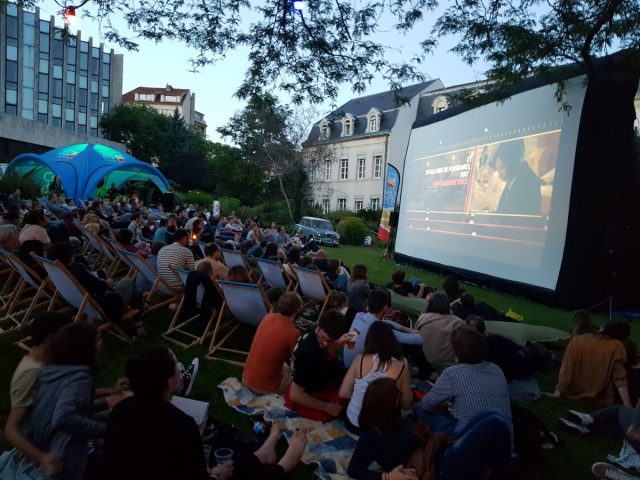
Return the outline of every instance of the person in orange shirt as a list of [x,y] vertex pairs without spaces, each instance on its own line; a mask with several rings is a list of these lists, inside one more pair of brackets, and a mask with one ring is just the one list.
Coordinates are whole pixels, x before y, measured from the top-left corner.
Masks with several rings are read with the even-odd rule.
[[294,325],[294,321],[299,315],[301,308],[301,299],[296,293],[288,292],[281,296],[277,304],[277,312],[268,313],[260,323],[256,331],[245,366],[242,378],[243,383],[253,392],[259,394],[284,393],[291,380],[291,373],[288,363],[299,337],[299,332]]

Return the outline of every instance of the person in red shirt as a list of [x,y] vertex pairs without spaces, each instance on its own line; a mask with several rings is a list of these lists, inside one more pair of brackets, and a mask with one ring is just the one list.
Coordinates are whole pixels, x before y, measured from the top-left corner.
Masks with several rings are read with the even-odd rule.
[[249,352],[242,378],[244,385],[256,394],[284,393],[292,379],[288,363],[300,334],[293,323],[301,311],[301,299],[296,293],[288,292],[281,296],[277,304],[277,312],[269,313],[263,318],[258,327]]

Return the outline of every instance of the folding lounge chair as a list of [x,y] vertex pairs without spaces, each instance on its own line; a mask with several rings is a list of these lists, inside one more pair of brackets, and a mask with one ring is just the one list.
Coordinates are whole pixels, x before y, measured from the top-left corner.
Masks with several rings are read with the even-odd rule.
[[125,276],[134,277],[136,272],[136,269],[129,259],[127,255],[124,254],[128,252],[119,242],[111,238],[104,238],[104,241],[108,244],[112,251],[117,257],[120,263],[124,265],[128,270]]
[[[199,320],[200,316],[199,312],[187,319],[180,320],[180,316],[184,307],[185,301],[185,295],[183,295],[168,329],[162,335],[163,338],[183,348],[189,348],[195,345],[202,345],[207,338],[212,335],[211,328],[212,324],[217,312],[213,310],[201,335],[197,335],[192,331],[184,330],[187,326]],[[180,279],[183,285],[186,287],[188,275],[191,271],[181,268],[177,268],[171,267],[174,272]],[[196,302],[198,310],[206,293],[204,286],[200,284],[197,289]],[[175,338],[176,334],[179,337],[186,337],[191,339],[191,343],[187,343]]]
[[[171,286],[155,271],[139,253],[135,253],[124,250],[121,250],[120,253],[127,258],[137,271],[136,275],[142,275],[150,282],[152,286],[146,297],[146,302],[149,306],[148,311],[156,310],[165,306],[171,303],[178,302],[183,294],[182,290]],[[169,297],[152,304],[153,297],[158,294]]]
[[52,261],[43,257],[34,257],[41,262],[48,274],[48,277],[55,287],[56,291],[52,300],[51,306],[58,297],[62,297],[69,305],[77,310],[74,320],[78,321],[82,320],[85,316],[91,321],[97,323],[99,331],[107,331],[116,337],[128,343],[132,343],[131,337],[118,325],[110,321],[100,306],[87,291],[67,269],[60,261]]
[[[218,315],[210,344],[209,351],[206,356],[207,359],[223,361],[238,366],[244,366],[244,362],[234,361],[218,355],[224,352],[246,357],[249,352],[224,346],[242,324],[257,327],[264,316],[269,313],[271,307],[260,285],[225,281],[219,281],[219,286],[224,298],[224,302]],[[224,319],[227,312],[234,318]]]
[[89,255],[90,262],[93,268],[97,270],[98,269],[106,268],[110,261],[108,257],[104,254],[104,247],[102,243],[98,240],[98,235],[94,234],[83,228],[82,231],[85,237],[87,238],[91,251]]
[[19,280],[19,276],[13,267],[8,261],[9,252],[3,249],[0,249],[0,281],[4,282],[2,287],[0,290],[0,315],[7,310],[12,299],[15,289]]
[[[36,272],[14,255],[10,254],[5,257],[6,259],[20,276],[20,280],[17,285],[13,296],[12,301],[4,318],[15,324],[15,327],[21,329],[25,327],[32,315],[35,309],[49,305],[52,300],[56,290],[47,278],[42,278]],[[28,303],[26,310],[20,307]]]
[[243,254],[233,250],[225,249],[220,248],[223,258],[225,264],[229,269],[235,266],[241,266],[245,268],[250,272],[250,267],[247,262]]
[[129,275],[131,267],[121,259],[117,252],[117,248],[121,248],[121,244],[110,238],[104,238],[100,236],[96,236],[98,242],[102,244],[104,254],[108,259],[110,265],[107,270],[107,275],[113,278],[118,274],[123,273],[125,269],[126,271],[123,276]]
[[257,265],[262,274],[260,281],[264,280],[269,288],[282,288],[287,292],[292,286],[292,281],[289,276],[284,270],[281,263],[277,261],[256,258]]
[[319,318],[321,316],[325,308],[328,298],[329,287],[322,273],[316,270],[311,270],[293,266],[292,269],[294,272],[298,281],[297,289],[301,294],[304,297],[309,300],[306,305],[313,303],[315,303],[321,306],[318,316]]

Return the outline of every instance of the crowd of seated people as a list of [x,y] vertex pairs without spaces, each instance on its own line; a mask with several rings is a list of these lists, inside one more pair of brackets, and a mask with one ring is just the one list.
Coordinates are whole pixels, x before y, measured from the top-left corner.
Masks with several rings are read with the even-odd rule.
[[[422,446],[414,430],[419,420],[436,432],[455,435],[482,411],[498,411],[512,430],[508,381],[525,378],[540,369],[531,351],[503,337],[486,333],[484,321],[502,319],[495,309],[464,291],[455,276],[447,277],[440,292],[418,281],[405,281],[405,272],[397,269],[386,289],[370,284],[366,264],[353,265],[351,269],[300,234],[291,237],[273,222],[263,230],[258,219],[216,216],[189,206],[166,209],[160,204],[148,209],[136,196],[87,202],[60,223],[80,242],[54,241],[49,225],[57,221],[47,217],[45,206],[32,202],[29,210],[15,192],[0,225],[1,247],[15,253],[42,276],[46,274],[30,253],[61,261],[114,322],[119,322],[137,337],[147,337],[141,320],[144,307],[141,294],[150,290],[152,282],[140,275],[115,281],[104,271],[96,271],[80,252],[85,239],[73,227],[115,240],[126,250],[141,255],[165,283],[178,290],[184,286],[172,269],[183,268],[207,277],[211,284],[221,280],[255,284],[259,275],[252,257],[281,262],[285,275],[295,279],[295,267],[319,271],[330,289],[324,312],[310,329],[297,324],[305,303],[296,292],[270,291],[273,308],[256,329],[242,377],[243,385],[256,394],[284,394],[286,406],[311,419],[325,422],[340,417],[348,430],[360,437],[348,472],[355,478],[412,479],[414,474],[402,468],[412,451]],[[190,423],[166,402],[176,388],[175,357],[166,348],[137,356],[126,366],[135,400],[124,400],[114,411],[110,426],[90,424],[92,409],[70,412],[74,419],[65,439],[71,450],[59,451],[42,439],[51,432],[34,427],[31,415],[48,415],[53,405],[39,404],[33,393],[16,401],[8,422],[8,439],[17,449],[0,468],[34,468],[51,473],[69,467],[71,479],[89,461],[85,452],[74,448],[106,433],[107,464],[118,478],[141,478],[143,472],[154,472],[154,478],[231,477],[231,467],[208,472],[201,459],[201,440]],[[637,394],[631,395],[631,384],[639,362],[626,322],[612,322],[597,332],[584,313],[578,313],[553,397],[594,398],[607,406],[619,402],[624,405],[586,415],[576,411],[570,420],[580,434],[598,430],[600,424],[628,427]],[[279,463],[272,452],[275,444],[271,436],[251,457],[234,459],[234,478],[281,478],[297,464],[304,449],[305,436],[297,433],[290,450]],[[44,347],[34,349],[20,370],[31,369],[45,369],[47,363],[67,362],[83,387],[76,408],[92,403],[95,392],[86,393],[86,383],[92,383],[94,353],[88,350],[80,360],[54,355],[48,344],[55,341],[55,332],[37,337]],[[423,302],[424,310],[412,327],[391,320],[391,292]],[[184,434],[185,441],[173,462],[167,452],[158,463],[153,455],[168,446],[163,443],[171,430],[160,432],[142,427],[165,421]],[[227,268],[222,260],[222,248],[243,252],[248,265]],[[411,376],[434,381],[429,393],[419,402],[410,386]],[[43,382],[46,401],[68,381],[63,375]],[[124,398],[117,387],[107,394],[109,408]],[[142,443],[149,447],[133,457],[131,445]],[[99,335],[85,330],[77,333],[86,342]],[[376,461],[384,471],[373,473],[369,468]],[[400,409],[411,410],[409,417],[400,417]]]

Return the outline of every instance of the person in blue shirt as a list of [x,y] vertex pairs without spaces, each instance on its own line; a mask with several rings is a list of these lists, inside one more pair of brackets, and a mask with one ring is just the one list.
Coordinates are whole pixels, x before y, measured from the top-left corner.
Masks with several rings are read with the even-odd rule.
[[[356,356],[363,353],[365,341],[369,328],[375,321],[383,321],[392,327],[395,337],[402,346],[404,351],[407,345],[411,351],[410,346],[417,346],[421,352],[422,337],[419,333],[391,321],[381,320],[387,310],[390,299],[390,294],[386,289],[378,288],[371,291],[367,300],[368,312],[361,312],[357,313],[350,327],[350,332],[358,333],[355,339],[355,347],[352,342],[344,347],[343,360],[346,367],[349,367]],[[409,355],[406,350],[404,355]]]

